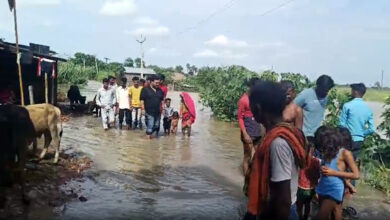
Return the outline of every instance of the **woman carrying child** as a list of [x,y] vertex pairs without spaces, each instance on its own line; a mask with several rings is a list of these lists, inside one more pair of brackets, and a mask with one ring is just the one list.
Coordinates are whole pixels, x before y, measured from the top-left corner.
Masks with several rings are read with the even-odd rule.
[[[321,168],[322,175],[315,192],[319,195],[320,208],[316,218],[317,220],[328,219],[332,214],[335,220],[342,220],[342,203],[344,195],[345,185],[345,180],[350,179],[359,179],[359,171],[354,161],[353,155],[351,151],[347,150],[342,147],[342,139],[340,134],[337,129],[328,128],[330,131],[324,133],[319,139],[319,145],[321,152],[322,159]],[[345,172],[349,169],[352,172]]]

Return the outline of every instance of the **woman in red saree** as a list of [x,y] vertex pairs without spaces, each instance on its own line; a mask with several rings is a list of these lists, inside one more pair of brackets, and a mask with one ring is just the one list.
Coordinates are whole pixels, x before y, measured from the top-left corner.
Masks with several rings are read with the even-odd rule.
[[191,136],[191,127],[194,122],[195,122],[196,116],[196,111],[194,102],[190,95],[186,92],[182,92],[180,95],[181,98],[180,115],[182,119],[182,132],[183,136],[185,136],[187,130],[187,135],[190,136]]

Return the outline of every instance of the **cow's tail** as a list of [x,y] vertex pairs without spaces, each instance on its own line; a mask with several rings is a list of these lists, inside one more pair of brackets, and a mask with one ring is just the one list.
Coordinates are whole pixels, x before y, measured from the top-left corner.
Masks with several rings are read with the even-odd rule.
[[55,107],[55,111],[58,119],[57,127],[57,131],[60,138],[62,137],[63,131],[62,125],[61,114],[61,110],[57,107]]

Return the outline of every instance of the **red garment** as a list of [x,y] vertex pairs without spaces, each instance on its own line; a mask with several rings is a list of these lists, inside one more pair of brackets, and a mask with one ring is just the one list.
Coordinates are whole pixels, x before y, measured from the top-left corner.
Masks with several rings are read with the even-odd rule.
[[254,157],[254,161],[252,165],[250,176],[248,192],[248,212],[254,215],[259,215],[264,211],[265,203],[268,200],[270,176],[270,147],[272,142],[278,137],[283,138],[290,146],[295,158],[295,161],[301,169],[305,166],[305,155],[306,141],[302,131],[295,127],[285,123],[283,123],[278,125],[268,132],[260,145],[257,149]]
[[238,103],[238,110],[237,114],[239,125],[241,130],[243,130],[245,129],[244,118],[247,117],[253,117],[253,115],[250,108],[249,99],[248,95],[245,93],[240,99]]
[[162,84],[161,83],[160,88],[163,92],[164,93],[164,97],[165,99],[168,93],[168,89],[166,85]]
[[320,176],[320,160],[317,158],[313,157],[309,154],[309,159],[310,157],[312,158],[307,160],[307,166],[305,169],[301,169],[300,173],[299,182],[298,184],[299,188],[306,190],[314,189],[315,187],[318,183]]
[[185,92],[183,92],[179,95],[182,97],[184,103],[182,103],[180,111],[183,119],[183,121],[190,121],[191,123],[191,124],[195,122],[196,118],[196,111],[195,104],[192,98],[189,93]]

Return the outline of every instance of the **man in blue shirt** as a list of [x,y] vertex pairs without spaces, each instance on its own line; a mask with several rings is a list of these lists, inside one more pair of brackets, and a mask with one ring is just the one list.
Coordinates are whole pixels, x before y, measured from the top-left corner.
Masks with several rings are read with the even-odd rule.
[[366,86],[362,83],[357,84],[351,84],[351,91],[353,100],[344,104],[340,117],[339,121],[339,125],[348,129],[352,136],[352,150],[355,160],[363,144],[365,137],[375,132],[373,121],[373,112],[363,100],[362,98],[366,91]]
[[298,95],[294,101],[295,104],[302,108],[303,112],[303,126],[302,130],[310,143],[314,143],[314,135],[316,131],[321,125],[325,117],[325,110],[327,102],[327,97],[328,93],[334,86],[334,82],[331,77],[326,75],[322,75],[317,79],[315,88],[309,88],[304,90]]

